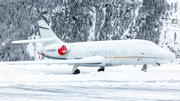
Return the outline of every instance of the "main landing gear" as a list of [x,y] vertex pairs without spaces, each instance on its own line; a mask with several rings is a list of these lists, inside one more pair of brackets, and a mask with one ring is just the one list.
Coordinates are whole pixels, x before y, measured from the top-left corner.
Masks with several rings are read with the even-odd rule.
[[[79,66],[75,64],[72,70],[72,74],[80,74],[80,70],[76,68]],[[101,72],[105,71],[105,68],[104,67],[100,67],[97,72]]]
[[147,71],[147,69],[148,65],[146,64],[144,64],[141,70],[145,72]]
[[75,64],[72,70],[72,74],[80,74],[80,70],[76,68],[79,66]]
[[98,72],[102,72],[106,69],[104,67],[100,67],[98,70]]
[[80,70],[78,69],[77,69],[71,74],[80,74]]

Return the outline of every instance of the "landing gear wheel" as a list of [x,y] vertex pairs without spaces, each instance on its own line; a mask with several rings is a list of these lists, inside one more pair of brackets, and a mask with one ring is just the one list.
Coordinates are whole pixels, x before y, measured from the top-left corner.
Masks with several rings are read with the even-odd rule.
[[141,70],[145,72],[147,71],[147,69],[148,65],[146,64],[144,64]]
[[106,68],[102,67],[98,69],[98,72],[102,72],[106,70],[104,69]]
[[78,69],[77,69],[74,71],[75,72],[71,74],[80,74],[80,70]]

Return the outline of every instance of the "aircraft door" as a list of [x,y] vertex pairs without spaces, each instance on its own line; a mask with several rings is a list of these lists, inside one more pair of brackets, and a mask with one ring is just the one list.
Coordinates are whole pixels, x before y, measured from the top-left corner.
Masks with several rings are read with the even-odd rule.
[[147,52],[143,52],[141,53],[142,57],[141,60],[143,64],[154,64],[152,65],[156,64],[156,59],[155,61],[154,53]]

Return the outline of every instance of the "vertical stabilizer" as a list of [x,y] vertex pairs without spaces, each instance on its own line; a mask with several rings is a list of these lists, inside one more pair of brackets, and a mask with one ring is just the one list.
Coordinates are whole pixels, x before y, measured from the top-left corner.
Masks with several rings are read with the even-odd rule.
[[43,47],[51,44],[58,43],[63,43],[54,33],[44,20],[40,20],[38,21],[40,33],[42,39],[45,38],[53,38],[53,41],[43,42]]

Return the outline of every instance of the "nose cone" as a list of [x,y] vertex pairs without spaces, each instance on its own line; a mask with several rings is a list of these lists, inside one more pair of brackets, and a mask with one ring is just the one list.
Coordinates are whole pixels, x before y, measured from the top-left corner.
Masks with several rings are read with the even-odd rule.
[[175,59],[176,58],[174,53],[171,52],[167,50],[163,49],[162,49],[158,52],[160,53],[155,55],[158,57],[160,57],[164,59],[160,59],[159,62],[162,63],[166,63],[173,62]]
[[168,61],[172,62],[172,61],[176,60],[174,59],[176,58],[174,53],[170,52],[169,51],[168,58],[167,57]]
[[165,61],[168,62],[173,62],[175,59],[176,58],[174,53],[171,52],[167,50],[162,51],[162,54],[164,54]]

